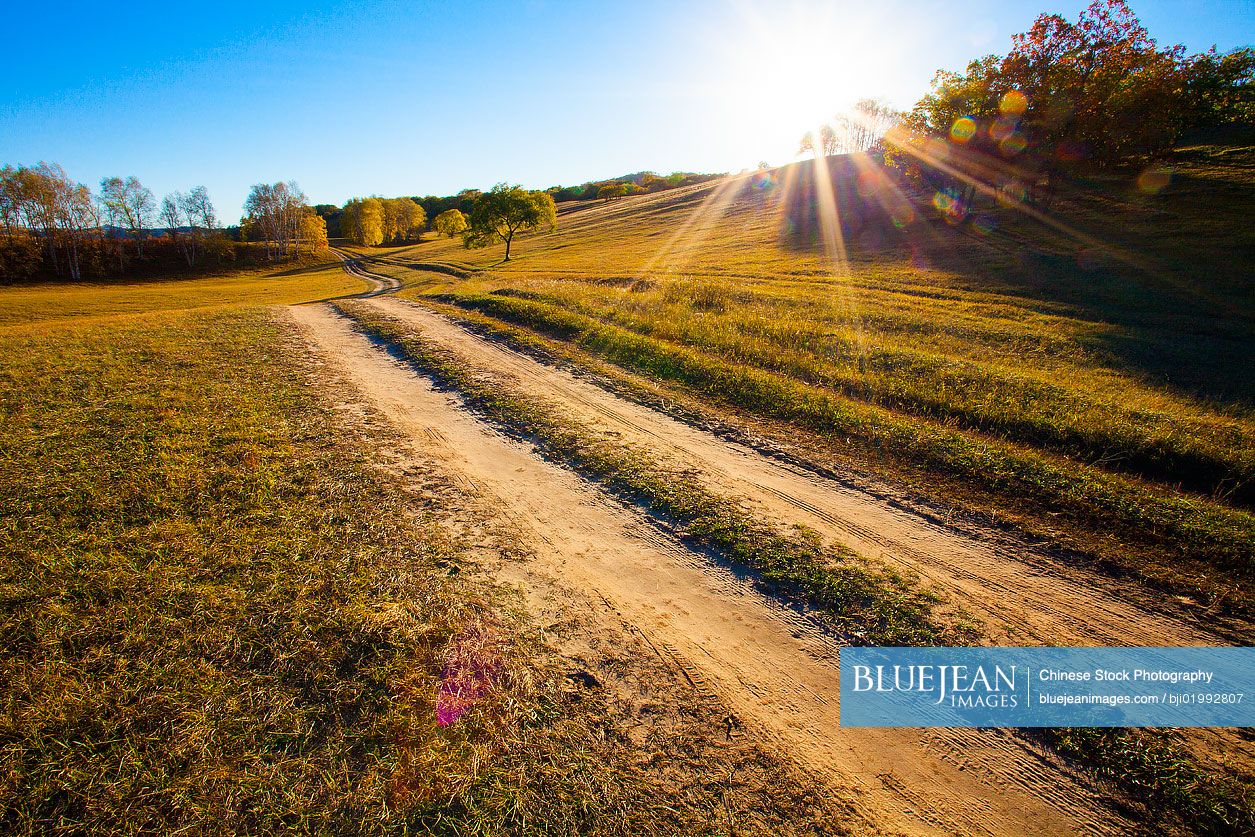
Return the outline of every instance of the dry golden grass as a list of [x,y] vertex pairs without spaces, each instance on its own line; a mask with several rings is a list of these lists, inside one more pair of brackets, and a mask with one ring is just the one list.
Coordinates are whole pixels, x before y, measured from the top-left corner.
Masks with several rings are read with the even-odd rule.
[[346,274],[336,260],[324,264],[294,269],[267,270],[224,276],[125,283],[76,284],[54,283],[0,288],[0,328],[39,323],[54,326],[60,323],[79,325],[92,318],[146,314],[162,311],[301,303],[359,292],[364,289],[361,281]]
[[[256,287],[236,279],[69,291],[47,288],[0,292],[0,308],[28,323],[0,329],[0,600],[0,828],[7,833],[199,833],[666,834],[670,833],[839,833],[831,807],[800,781],[781,794],[772,786],[785,768],[749,745],[719,747],[721,716],[665,689],[670,675],[655,660],[612,661],[653,690],[643,696],[674,724],[644,764],[632,736],[643,729],[636,708],[603,683],[572,689],[570,661],[555,654],[508,596],[464,564],[460,530],[445,522],[458,493],[437,474],[411,466],[408,484],[378,467],[380,431],[351,426],[317,391],[314,368],[272,312],[239,301],[273,298],[262,277]],[[329,269],[283,287],[288,298],[311,298],[361,287]],[[165,310],[142,312],[140,299]]]

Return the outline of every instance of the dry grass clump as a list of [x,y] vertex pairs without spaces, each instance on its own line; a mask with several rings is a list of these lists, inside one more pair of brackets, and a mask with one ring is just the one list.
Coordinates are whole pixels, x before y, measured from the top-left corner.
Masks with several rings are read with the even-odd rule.
[[736,294],[730,282],[716,279],[696,280],[691,277],[685,277],[667,282],[663,287],[660,297],[664,304],[685,306],[698,313],[707,313],[724,314],[741,294]]

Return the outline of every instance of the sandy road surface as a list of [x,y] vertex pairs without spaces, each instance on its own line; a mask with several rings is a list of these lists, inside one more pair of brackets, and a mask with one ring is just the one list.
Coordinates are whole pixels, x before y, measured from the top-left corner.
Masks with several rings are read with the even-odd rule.
[[350,252],[335,248],[331,248],[333,253],[341,260],[344,270],[348,273],[367,282],[370,287],[368,291],[355,295],[358,298],[370,298],[401,289],[401,282],[395,278],[384,274],[376,273],[364,267],[361,259]]
[[1033,834],[1110,833],[1125,829],[1088,786],[1015,736],[1001,731],[846,729],[838,727],[838,682],[835,647],[812,624],[695,554],[572,473],[542,459],[531,448],[503,436],[465,410],[455,396],[434,390],[427,381],[353,330],[349,322],[324,305],[292,308],[290,315],[312,351],[414,443],[413,447],[481,494],[495,498],[520,535],[534,544],[540,567],[564,584],[591,592],[611,603],[622,619],[682,666],[694,683],[722,701],[746,725],[831,784],[835,792],[852,803],[875,833]]
[[1214,636],[1172,617],[1153,613],[1119,597],[1109,580],[1093,574],[1071,572],[1065,576],[1048,559],[991,534],[988,541],[950,529],[856,489],[787,464],[617,396],[588,381],[481,338],[439,314],[395,298],[377,298],[368,304],[409,324],[474,367],[513,379],[515,385],[583,423],[607,430],[701,475],[713,490],[747,499],[760,515],[786,524],[801,523],[863,555],[905,567],[938,586],[981,623],[991,644],[1128,645],[1184,645],[1217,644]]

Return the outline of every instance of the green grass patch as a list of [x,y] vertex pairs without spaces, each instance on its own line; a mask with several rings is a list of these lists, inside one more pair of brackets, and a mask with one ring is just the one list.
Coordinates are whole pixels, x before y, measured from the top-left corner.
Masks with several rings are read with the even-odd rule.
[[1171,731],[1148,729],[1096,728],[1044,728],[1031,731],[1031,735],[1045,741],[1063,755],[1089,768],[1102,778],[1112,782],[1136,799],[1142,800],[1167,818],[1176,819],[1196,833],[1221,837],[1255,832],[1255,794],[1251,786],[1234,777],[1203,770],[1181,745],[1172,739]]

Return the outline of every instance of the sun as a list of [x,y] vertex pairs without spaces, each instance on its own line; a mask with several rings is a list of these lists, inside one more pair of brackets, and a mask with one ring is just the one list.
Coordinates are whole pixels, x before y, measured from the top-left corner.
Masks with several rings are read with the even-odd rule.
[[748,76],[742,81],[754,98],[767,102],[769,110],[778,121],[797,127],[813,128],[828,120],[855,95],[863,57],[856,46],[848,42],[830,20],[821,17],[817,19],[780,18],[762,23],[754,49],[758,54],[747,62]]
[[801,135],[833,120],[837,113],[846,112],[858,98],[879,96],[883,85],[879,77],[892,51],[884,23],[855,8],[854,4],[813,2],[757,4],[742,0],[734,0],[732,23],[716,37],[715,68],[728,130],[727,151],[785,161],[796,153]]

